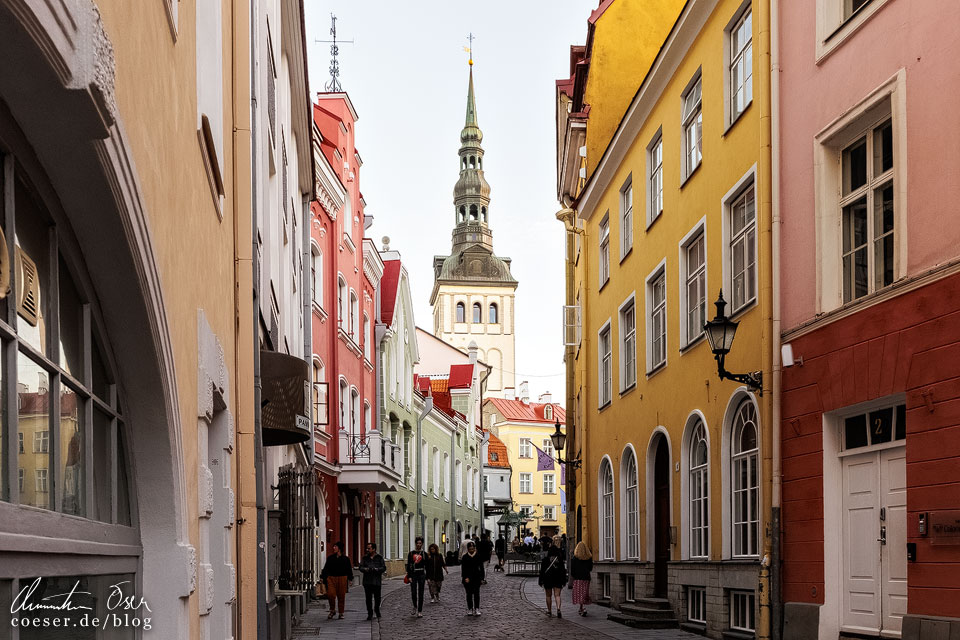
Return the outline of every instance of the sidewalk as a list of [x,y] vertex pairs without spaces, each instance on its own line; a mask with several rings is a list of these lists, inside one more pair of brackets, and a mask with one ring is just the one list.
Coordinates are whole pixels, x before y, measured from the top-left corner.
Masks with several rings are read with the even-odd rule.
[[[367,616],[363,586],[352,585],[346,599],[345,616],[343,620],[327,618],[329,608],[325,598],[312,603],[292,633],[292,638],[300,640],[337,640],[341,639],[358,640],[369,640],[380,637],[379,620],[366,621]],[[405,586],[401,578],[384,579],[382,589],[382,599],[385,599],[387,595]]]
[[[607,619],[611,609],[593,604],[587,605],[588,616],[582,617],[577,614],[578,606],[572,603],[572,590],[564,588],[562,598],[563,620],[598,634],[620,640],[703,640],[701,636],[675,629],[642,630],[625,626]],[[544,591],[537,583],[537,578],[526,578],[521,586],[521,595],[528,605],[546,613],[546,604]]]

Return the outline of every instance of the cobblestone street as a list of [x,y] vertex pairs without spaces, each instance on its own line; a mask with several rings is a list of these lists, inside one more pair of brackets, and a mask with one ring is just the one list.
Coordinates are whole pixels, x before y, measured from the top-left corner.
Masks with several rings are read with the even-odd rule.
[[294,631],[297,640],[347,638],[358,640],[407,640],[472,636],[524,640],[559,638],[566,640],[586,640],[590,638],[606,638],[646,640],[694,640],[700,637],[676,630],[637,630],[606,620],[609,609],[594,605],[589,606],[589,616],[579,617],[571,600],[571,591],[564,588],[562,608],[565,618],[546,617],[544,596],[535,578],[509,577],[489,570],[486,583],[481,592],[481,617],[467,617],[464,592],[459,579],[459,567],[454,567],[445,581],[440,604],[431,604],[426,590],[423,618],[414,618],[409,588],[398,579],[385,581],[383,588],[382,617],[379,622],[367,622],[362,587],[352,587],[347,599],[345,620],[326,620],[326,602],[314,605]]

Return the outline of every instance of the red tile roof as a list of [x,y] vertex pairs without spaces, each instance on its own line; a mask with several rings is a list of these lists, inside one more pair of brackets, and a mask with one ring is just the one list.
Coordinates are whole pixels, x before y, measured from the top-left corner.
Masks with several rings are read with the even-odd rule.
[[483,431],[489,434],[488,451],[488,458],[487,465],[495,467],[503,467],[507,468],[510,467],[507,448],[504,443],[495,435],[487,430]]
[[562,425],[565,421],[565,412],[562,406],[556,403],[549,403],[553,408],[553,416],[550,420],[544,417],[544,408],[549,405],[545,403],[531,403],[527,404],[519,400],[512,400],[501,398],[489,398],[488,400],[507,421],[542,422],[546,424],[552,424],[559,419]]
[[401,268],[401,262],[400,259],[384,260],[384,272],[380,282],[381,292],[381,321],[388,326],[392,325],[396,304],[396,300],[399,289],[399,283]]

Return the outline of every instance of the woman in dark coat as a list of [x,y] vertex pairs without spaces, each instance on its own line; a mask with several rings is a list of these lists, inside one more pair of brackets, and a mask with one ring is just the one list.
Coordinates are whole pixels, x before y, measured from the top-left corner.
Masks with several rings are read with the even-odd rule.
[[561,605],[562,597],[562,590],[567,581],[567,573],[562,553],[559,544],[548,544],[546,554],[541,562],[538,584],[543,587],[545,591],[548,617],[552,615],[551,608],[553,600],[556,604],[557,617],[562,619]]
[[461,559],[461,577],[466,593],[468,616],[480,616],[480,589],[485,577],[484,566],[474,542],[470,540],[467,544],[467,551]]

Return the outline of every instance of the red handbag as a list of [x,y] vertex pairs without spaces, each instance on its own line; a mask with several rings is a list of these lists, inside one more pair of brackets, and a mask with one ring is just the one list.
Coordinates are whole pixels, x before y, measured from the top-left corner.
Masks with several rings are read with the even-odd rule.
[[404,584],[409,584],[410,582],[410,577],[409,575],[405,575],[403,580]]

